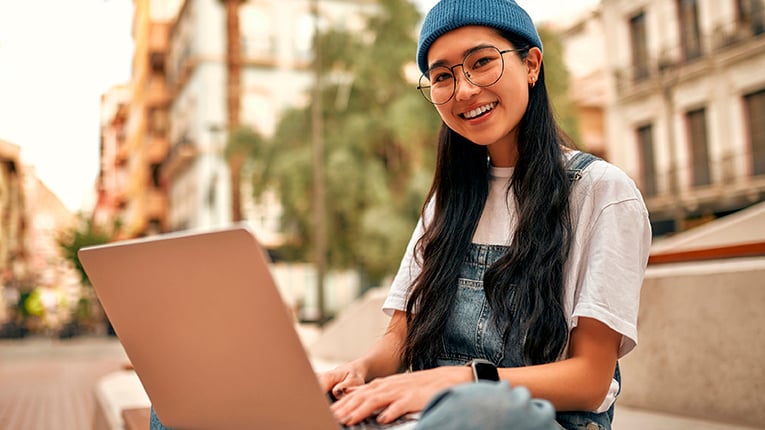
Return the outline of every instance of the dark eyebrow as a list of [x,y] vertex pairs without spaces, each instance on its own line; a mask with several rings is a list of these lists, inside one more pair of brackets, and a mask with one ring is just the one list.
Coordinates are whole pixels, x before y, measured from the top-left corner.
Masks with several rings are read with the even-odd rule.
[[[470,48],[464,51],[462,55],[463,59],[472,53],[480,49],[487,48],[496,47],[493,45],[483,43],[485,44],[480,44]],[[436,67],[442,66],[446,67],[448,63],[444,60],[438,60],[431,64],[430,63],[429,69]]]

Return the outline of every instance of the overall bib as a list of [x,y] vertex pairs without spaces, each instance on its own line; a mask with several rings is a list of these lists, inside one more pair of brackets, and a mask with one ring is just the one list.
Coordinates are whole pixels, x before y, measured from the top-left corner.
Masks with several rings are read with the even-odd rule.
[[[445,330],[442,351],[436,362],[437,366],[452,365],[462,365],[474,358],[483,358],[492,362],[498,367],[518,367],[523,365],[522,347],[506,348],[501,333],[494,322],[493,313],[483,289],[483,277],[489,267],[507,251],[508,247],[499,245],[471,244],[467,256],[462,265],[456,294]],[[613,417],[613,404],[608,411],[599,414],[585,411],[556,413],[556,421],[564,428],[570,430],[610,430]],[[580,178],[582,171],[595,157],[587,153],[578,153],[568,163],[569,180],[573,183]],[[619,368],[617,363],[614,379],[621,385]],[[511,288],[507,294],[515,294]]]

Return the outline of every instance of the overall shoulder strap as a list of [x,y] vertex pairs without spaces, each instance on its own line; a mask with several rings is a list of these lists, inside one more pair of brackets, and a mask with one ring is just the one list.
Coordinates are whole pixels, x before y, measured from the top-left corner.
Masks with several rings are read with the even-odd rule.
[[570,158],[566,164],[569,180],[572,184],[581,178],[581,175],[588,165],[599,158],[589,153],[580,151]]

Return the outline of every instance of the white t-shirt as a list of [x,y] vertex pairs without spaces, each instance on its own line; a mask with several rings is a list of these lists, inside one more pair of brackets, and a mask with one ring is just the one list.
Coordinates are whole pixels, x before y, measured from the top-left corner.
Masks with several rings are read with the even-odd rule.
[[[570,199],[572,227],[572,247],[564,270],[565,282],[565,310],[569,331],[576,327],[579,317],[588,317],[600,321],[622,335],[618,356],[623,357],[637,345],[637,321],[640,293],[651,241],[651,232],[648,213],[640,193],[632,180],[620,169],[602,160],[595,160],[584,170],[580,179],[573,184]],[[472,241],[479,244],[510,245],[516,225],[515,205],[512,189],[508,194],[508,185],[514,168],[492,168],[487,202]],[[423,223],[432,219],[432,202],[425,209],[425,220],[420,218],[382,308],[389,315],[395,310],[405,310],[408,292],[420,269],[413,255],[415,244],[423,234]],[[615,399],[619,386],[614,380],[609,394],[598,412],[606,411]],[[565,155],[571,158],[577,151],[571,151]]]

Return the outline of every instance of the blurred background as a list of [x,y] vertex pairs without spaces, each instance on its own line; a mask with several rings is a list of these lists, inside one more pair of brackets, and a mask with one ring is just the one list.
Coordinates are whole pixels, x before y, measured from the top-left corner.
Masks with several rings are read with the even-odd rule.
[[[6,363],[27,360],[69,344],[93,353],[82,341],[119,345],[75,254],[79,247],[184,230],[215,228],[237,222],[248,223],[268,251],[278,286],[301,327],[318,338],[342,313],[373,292],[384,291],[401,258],[431,181],[439,118],[415,88],[420,74],[413,60],[420,21],[433,0],[131,0],[0,0],[0,339],[1,379],[24,373]],[[580,147],[617,165],[633,178],[645,197],[655,236],[649,278],[665,286],[671,265],[697,264],[679,277],[695,286],[698,274],[745,273],[737,300],[709,312],[722,314],[764,304],[761,273],[765,244],[762,204],[765,194],[765,4],[760,0],[517,0],[538,24],[544,45],[547,83],[561,125]],[[711,412],[707,403],[689,400],[676,408],[649,399],[649,391],[632,394],[634,405],[748,426],[763,421],[746,414],[764,403],[761,397]],[[735,400],[763,386],[765,371],[755,358],[765,351],[744,347],[745,360],[730,377],[760,381],[732,395]],[[746,321],[749,340],[764,341],[762,317]],[[700,306],[684,297],[672,310],[679,315],[696,315]],[[745,269],[717,268],[718,260],[752,263]],[[727,334],[731,327],[707,315],[704,322]],[[693,338],[682,351],[692,357],[700,340]],[[126,360],[118,347],[112,350],[117,367]],[[11,413],[0,405],[0,428]],[[666,324],[657,323],[656,334],[666,339]],[[667,365],[644,357],[639,364]],[[677,330],[693,326],[691,316]],[[702,294],[688,285],[688,296]]]

